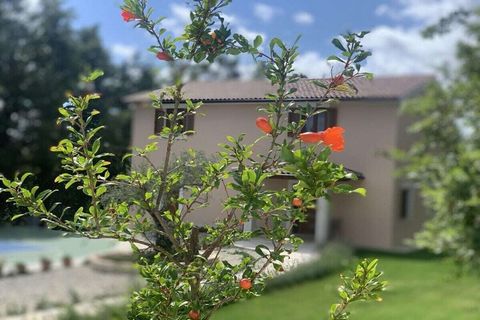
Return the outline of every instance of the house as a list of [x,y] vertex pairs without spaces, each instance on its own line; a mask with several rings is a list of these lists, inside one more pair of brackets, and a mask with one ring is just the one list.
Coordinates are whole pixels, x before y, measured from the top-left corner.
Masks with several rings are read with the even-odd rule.
[[[385,249],[398,249],[404,247],[404,240],[411,237],[421,226],[427,217],[415,186],[394,176],[397,164],[386,157],[386,152],[395,148],[407,148],[415,138],[405,132],[412,120],[399,114],[400,104],[406,99],[419,94],[433,78],[425,76],[403,76],[399,77],[379,77],[372,80],[361,79],[355,80],[359,92],[355,95],[338,92],[331,96],[340,99],[338,103],[327,106],[327,112],[322,113],[309,124],[309,130],[321,130],[328,126],[337,125],[345,128],[346,147],[344,152],[334,154],[331,159],[362,175],[362,179],[351,182],[357,186],[367,188],[367,198],[356,195],[333,195],[329,202],[319,198],[316,210],[310,213],[309,222],[298,226],[294,232],[312,236],[319,244],[330,238],[341,239],[357,247]],[[255,125],[255,120],[259,115],[257,109],[268,101],[264,96],[273,89],[268,82],[260,80],[246,81],[198,82],[188,83],[184,88],[187,97],[195,101],[201,100],[205,103],[200,110],[205,116],[186,119],[185,128],[197,131],[186,140],[175,143],[174,152],[178,154],[190,147],[211,154],[219,150],[218,144],[224,142],[227,135],[235,136],[245,132],[247,141],[252,141],[262,135]],[[148,137],[163,125],[156,119],[155,110],[148,107],[150,102],[149,93],[139,93],[125,97],[133,111],[132,134],[132,146],[142,146],[148,143]],[[192,217],[192,221],[199,225],[211,224],[222,215],[221,203],[225,196],[222,190],[209,195],[210,206],[202,209]],[[293,98],[300,103],[316,103],[323,94],[322,90],[307,79],[302,79],[295,85],[298,89]],[[267,181],[270,187],[287,188],[295,182],[287,176],[278,176]],[[256,228],[260,222],[252,221],[244,225],[247,230]],[[153,161],[161,162],[163,151],[153,155]],[[173,102],[166,99],[165,103],[166,109]],[[141,164],[135,161],[134,166]]]

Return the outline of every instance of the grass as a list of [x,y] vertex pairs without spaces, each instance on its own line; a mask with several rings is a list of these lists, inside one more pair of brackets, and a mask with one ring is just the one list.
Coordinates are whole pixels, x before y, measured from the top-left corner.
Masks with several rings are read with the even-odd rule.
[[[478,320],[480,316],[480,277],[473,275],[467,275],[460,278],[455,277],[456,270],[453,264],[444,259],[422,254],[401,255],[367,252],[362,252],[362,256],[372,256],[380,258],[380,269],[385,272],[385,279],[389,281],[389,289],[384,295],[384,301],[380,303],[359,304],[352,308],[352,320],[400,320],[411,319],[434,320]],[[215,316],[214,320],[228,319],[233,320],[247,319],[280,320],[286,319],[304,320],[327,319],[327,312],[330,305],[337,301],[336,290],[339,283],[338,274],[330,276],[286,289],[273,292],[258,298],[225,307]]]
[[[427,254],[418,253],[405,255],[400,255],[377,252],[362,252],[358,256],[367,257],[376,257],[380,259],[380,269],[385,272],[385,278],[390,283],[388,291],[384,295],[384,301],[380,303],[373,303],[352,305],[352,320],[476,320],[480,319],[480,278],[475,275],[466,275],[462,277],[456,277],[456,270],[453,264],[446,259],[433,257]],[[231,305],[224,308],[217,313],[213,320],[241,320],[250,319],[273,320],[326,320],[329,306],[337,301],[336,289],[339,284],[338,271],[317,280],[311,280],[301,284],[270,292],[261,297]],[[95,316],[81,316],[70,310],[61,320],[125,320],[125,307],[107,307]]]

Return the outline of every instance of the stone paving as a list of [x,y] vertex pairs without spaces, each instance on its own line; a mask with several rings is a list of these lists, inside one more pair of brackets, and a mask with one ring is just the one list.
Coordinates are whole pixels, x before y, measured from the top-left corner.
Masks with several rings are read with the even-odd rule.
[[23,311],[30,312],[50,306],[57,306],[60,304],[70,304],[74,302],[94,300],[102,298],[123,295],[138,285],[139,279],[137,275],[130,273],[111,273],[99,272],[94,270],[88,266],[82,266],[69,269],[59,269],[43,273],[36,273],[4,278],[0,278],[0,318],[5,317],[7,313],[11,315]]
[[[13,319],[36,319],[32,312],[62,304],[69,304],[73,302],[92,303],[97,300],[109,297],[116,297],[128,294],[133,288],[138,287],[141,280],[136,273],[106,272],[99,271],[87,265],[66,269],[57,269],[43,273],[39,272],[20,276],[0,278],[0,319],[5,319],[8,312],[11,316],[16,312],[25,311],[31,314]],[[234,246],[222,252],[221,257],[233,263],[240,261],[242,252],[257,256],[254,250],[259,243],[271,247],[269,243],[260,239],[253,239],[249,241],[240,241]],[[287,259],[285,269],[287,270],[296,265],[315,259],[319,255],[314,245],[307,243],[302,246],[300,250]],[[130,250],[129,246],[118,246],[115,251],[126,253]]]

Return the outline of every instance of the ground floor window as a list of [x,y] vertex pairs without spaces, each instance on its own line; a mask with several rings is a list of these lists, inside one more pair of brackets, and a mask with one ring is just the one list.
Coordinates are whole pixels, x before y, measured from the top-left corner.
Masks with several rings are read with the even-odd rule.
[[407,219],[413,215],[414,211],[414,206],[415,190],[411,187],[402,187],[400,191],[400,218],[403,219]]

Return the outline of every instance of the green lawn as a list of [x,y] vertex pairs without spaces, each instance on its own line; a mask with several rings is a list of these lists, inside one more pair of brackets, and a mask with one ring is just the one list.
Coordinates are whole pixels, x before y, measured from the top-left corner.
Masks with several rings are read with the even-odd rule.
[[[480,278],[474,275],[456,278],[454,266],[446,260],[428,257],[417,254],[405,256],[384,254],[373,254],[380,259],[380,269],[385,272],[385,279],[389,281],[389,289],[384,295],[384,301],[380,303],[361,304],[351,309],[353,315],[351,320],[480,320]],[[339,283],[338,275],[333,275],[320,280],[313,281],[294,287],[270,293],[264,296],[226,307],[216,315],[215,320],[241,320],[250,319],[273,320],[316,320],[327,319],[326,314],[331,303],[336,302],[336,288]]]

